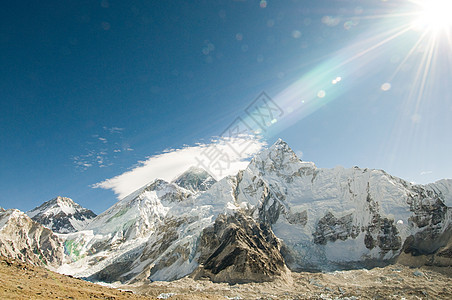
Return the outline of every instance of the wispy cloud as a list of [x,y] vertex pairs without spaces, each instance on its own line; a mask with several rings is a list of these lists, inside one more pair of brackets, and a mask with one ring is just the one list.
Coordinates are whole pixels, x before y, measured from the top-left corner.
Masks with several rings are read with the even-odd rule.
[[250,157],[258,152],[267,144],[260,139],[248,137],[241,137],[239,138],[234,138],[213,140],[209,143],[201,143],[194,146],[185,146],[180,149],[167,149],[161,154],[155,155],[139,163],[137,167],[120,175],[93,185],[93,188],[111,189],[117,194],[118,198],[122,198],[148,183],[158,178],[170,181],[193,165],[206,169],[215,179],[220,179],[228,175],[236,174],[240,170],[246,168],[249,162]]
[[428,175],[433,173],[433,171],[422,171],[420,174],[421,176]]
[[122,133],[124,129],[125,128],[113,127],[107,127],[105,126],[102,128],[112,134],[118,133]]
[[103,168],[113,165],[113,161],[123,152],[134,151],[128,144],[124,142],[123,134],[124,128],[116,127],[105,127],[104,125],[102,132],[96,134],[92,134],[90,139],[86,141],[86,149],[84,153],[72,156],[71,159],[76,168],[80,171],[85,171],[90,168],[96,167]]

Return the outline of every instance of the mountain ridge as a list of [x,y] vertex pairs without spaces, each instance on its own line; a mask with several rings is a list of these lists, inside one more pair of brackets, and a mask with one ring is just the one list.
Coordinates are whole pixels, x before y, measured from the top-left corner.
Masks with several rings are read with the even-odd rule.
[[[131,283],[142,280],[174,280],[192,274],[195,278],[207,277],[211,280],[231,282],[270,281],[277,277],[284,277],[287,272],[308,270],[323,271],[380,266],[393,263],[402,255],[437,255],[434,264],[447,265],[452,261],[448,251],[452,232],[452,211],[450,207],[452,196],[452,180],[447,179],[426,185],[417,185],[390,175],[382,170],[337,167],[332,169],[317,168],[314,163],[300,160],[287,143],[280,139],[276,143],[254,156],[246,169],[213,183],[205,170],[191,168],[170,182],[157,179],[125,197],[91,221],[83,230],[59,235],[64,244],[66,258],[59,268],[59,272],[96,281]],[[246,277],[240,277],[237,270],[246,270]]]

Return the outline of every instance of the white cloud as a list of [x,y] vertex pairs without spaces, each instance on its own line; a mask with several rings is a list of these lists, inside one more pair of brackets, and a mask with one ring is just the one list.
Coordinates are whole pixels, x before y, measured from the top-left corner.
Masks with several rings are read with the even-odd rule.
[[124,128],[116,127],[108,127],[104,126],[102,134],[92,134],[90,139],[86,142],[85,152],[77,155],[71,156],[71,159],[77,170],[84,172],[90,168],[98,167],[103,168],[113,165],[113,160],[118,158],[121,152],[129,151],[133,151],[130,145],[124,142],[123,134]]
[[214,177],[218,180],[226,176],[236,174],[240,169],[245,169],[248,164],[251,157],[263,148],[267,144],[261,140],[250,137],[241,137],[239,138],[234,138],[214,140],[209,144],[198,144],[195,146],[186,146],[180,149],[173,149],[167,150],[163,153],[150,157],[131,170],[112,178],[93,185],[93,188],[111,189],[117,194],[119,199],[123,198],[134,191],[158,178],[170,181],[172,180],[192,166],[197,166],[205,169]]

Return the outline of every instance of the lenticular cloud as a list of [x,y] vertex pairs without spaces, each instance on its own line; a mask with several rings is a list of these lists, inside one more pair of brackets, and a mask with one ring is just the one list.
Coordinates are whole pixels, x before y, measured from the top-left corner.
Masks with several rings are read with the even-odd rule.
[[209,143],[187,146],[180,149],[174,149],[168,150],[161,154],[155,155],[142,162],[135,168],[122,174],[95,184],[91,187],[95,188],[110,189],[114,191],[120,199],[126,196],[134,191],[158,178],[168,181],[172,180],[192,166],[196,166],[204,169],[210,173],[214,178],[218,180],[226,176],[236,174],[240,169],[245,169],[251,157],[262,149],[266,144],[263,140],[254,137],[244,136],[235,138],[224,138],[213,140]]

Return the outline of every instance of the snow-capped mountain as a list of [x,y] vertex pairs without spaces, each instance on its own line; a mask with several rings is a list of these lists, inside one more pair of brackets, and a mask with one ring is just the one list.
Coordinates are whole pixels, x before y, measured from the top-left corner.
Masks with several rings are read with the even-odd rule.
[[[284,258],[285,264],[292,270],[331,270],[356,266],[373,266],[393,262],[402,252],[415,253],[433,253],[448,243],[452,232],[450,203],[452,186],[452,179],[424,186],[412,184],[379,170],[352,168],[319,169],[313,163],[301,161],[284,141],[279,141],[253,158],[246,170],[217,182],[204,192],[196,186],[202,186],[205,180],[193,175],[202,173],[191,169],[171,183],[157,180],[133,193],[96,218],[84,231],[66,236],[66,243],[71,245],[71,256],[74,261],[61,267],[60,271],[77,276],[83,276],[95,281],[117,281],[130,282],[141,279],[172,280],[191,274],[196,277],[206,276],[215,281],[230,281],[233,276],[239,281],[266,281],[276,274],[285,274],[284,267],[279,266],[275,248]],[[247,279],[238,277],[238,270],[247,270]],[[275,264],[265,265],[263,260],[269,261],[269,257]]]
[[452,229],[451,210],[446,204],[451,196],[452,179],[425,186],[412,184],[381,171],[356,168],[346,169],[339,167],[332,169],[318,169],[314,164],[300,161],[286,143],[280,140],[271,147],[253,158],[248,168],[239,175],[240,182],[236,189],[238,202],[246,206],[256,219],[270,224],[276,236],[282,240],[284,244],[282,251],[288,266],[293,270],[319,269],[328,270],[353,266],[371,266],[393,261],[403,250],[415,253],[432,253],[446,245]]
[[61,239],[49,229],[34,221],[24,213],[16,209],[10,209],[0,212],[0,254],[4,256],[14,258],[37,265],[53,268],[60,266],[62,264],[64,255],[64,247]]
[[88,225],[91,220],[97,216],[90,210],[82,207],[69,198],[58,196],[27,212],[27,215],[31,217],[33,220],[58,233],[67,233],[79,231]]
[[147,244],[154,238],[160,240],[165,233],[163,228],[171,228],[172,224],[167,217],[169,210],[174,207],[183,206],[184,201],[191,197],[194,193],[178,186],[174,183],[169,183],[163,180],[157,180],[143,187],[126,197],[98,216],[82,231],[65,236],[65,244],[71,246],[66,249],[73,262],[61,267],[61,272],[77,276],[94,277],[98,280],[114,280],[130,272],[130,266],[142,253]]
[[345,268],[378,266],[394,262],[403,255],[431,255],[430,265],[452,265],[451,249],[452,225],[452,180],[443,180],[427,185],[416,185],[392,176],[381,170],[337,167],[333,169],[319,169],[313,163],[301,161],[284,141],[278,140],[275,144],[255,156],[245,170],[216,182],[205,171],[192,168],[171,182],[156,180],[129,195],[95,218],[81,231],[58,235],[64,241],[65,261],[59,268],[59,272],[98,281],[113,282],[118,281],[130,283],[139,280],[174,280],[190,274],[195,278],[208,277],[213,281],[230,282],[268,281],[292,271],[313,270],[335,270]]

